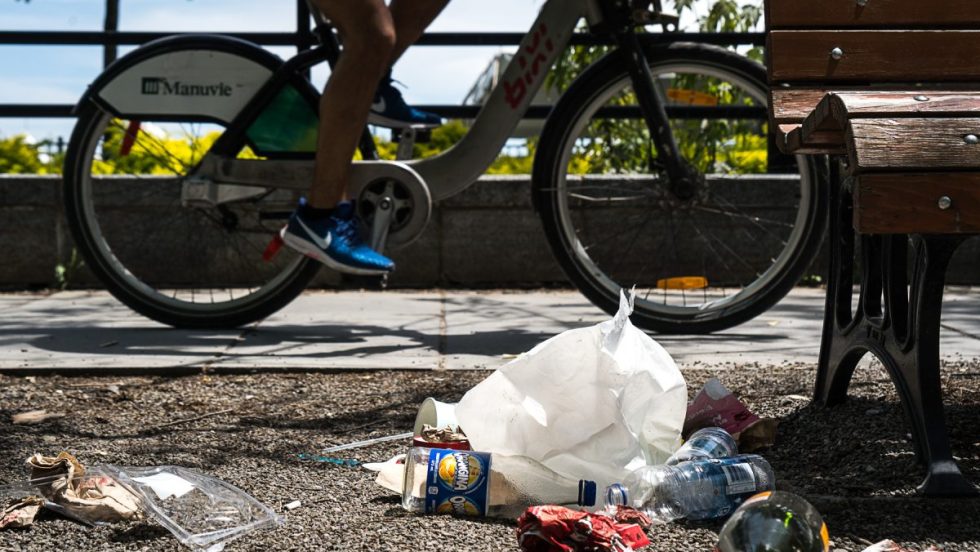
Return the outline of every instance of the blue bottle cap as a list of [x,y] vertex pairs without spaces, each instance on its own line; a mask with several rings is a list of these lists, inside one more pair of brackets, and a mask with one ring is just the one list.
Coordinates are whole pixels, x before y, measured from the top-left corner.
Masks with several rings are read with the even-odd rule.
[[628,492],[626,488],[621,484],[617,483],[607,487],[605,500],[607,506],[627,505],[629,501]]
[[586,480],[579,480],[579,493],[578,504],[582,506],[592,506],[595,504],[596,496],[596,484],[594,481]]

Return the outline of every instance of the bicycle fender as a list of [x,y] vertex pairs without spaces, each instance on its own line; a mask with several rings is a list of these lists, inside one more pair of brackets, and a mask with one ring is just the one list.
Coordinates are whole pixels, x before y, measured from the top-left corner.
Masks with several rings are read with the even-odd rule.
[[198,115],[203,119],[227,122],[232,120],[283,62],[279,57],[248,41],[221,35],[178,35],[152,41],[115,61],[92,83],[75,108],[75,112],[92,100],[97,102],[116,116],[130,118]]

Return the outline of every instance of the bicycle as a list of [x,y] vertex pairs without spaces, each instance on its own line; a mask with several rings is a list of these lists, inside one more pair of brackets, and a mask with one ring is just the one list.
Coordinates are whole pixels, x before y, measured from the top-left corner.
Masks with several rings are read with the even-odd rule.
[[[765,72],[761,65],[723,48],[676,39],[660,46],[641,42],[639,28],[661,24],[665,33],[676,27],[677,18],[661,11],[659,1],[548,0],[497,85],[460,144],[434,157],[401,162],[380,160],[372,137],[366,130],[353,169],[352,193],[375,246],[397,248],[414,241],[427,226],[433,202],[466,190],[492,162],[584,18],[592,32],[611,38],[612,50],[582,71],[553,108],[536,143],[531,192],[551,248],[568,277],[592,302],[608,312],[615,312],[621,287],[638,286],[633,323],[650,331],[677,333],[711,332],[739,324],[769,308],[790,290],[814,256],[822,236],[826,206],[815,164],[806,157],[796,158],[789,174],[768,170]],[[86,262],[116,298],[143,315],[169,325],[194,328],[239,326],[267,317],[301,294],[320,266],[285,249],[276,256],[267,246],[312,180],[318,92],[304,75],[311,66],[335,60],[341,48],[328,22],[315,16],[319,45],[284,61],[249,42],[218,35],[174,36],[151,42],[121,58],[94,81],[75,109],[78,117],[65,162],[65,204],[70,227]],[[734,251],[732,238],[757,243],[754,254]],[[168,261],[178,255],[193,271],[182,271]]]

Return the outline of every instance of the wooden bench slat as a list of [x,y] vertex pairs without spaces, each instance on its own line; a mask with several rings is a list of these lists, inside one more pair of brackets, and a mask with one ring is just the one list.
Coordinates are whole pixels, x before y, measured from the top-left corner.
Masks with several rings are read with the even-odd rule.
[[825,88],[788,88],[772,87],[770,93],[769,103],[774,124],[799,124],[813,109],[817,104],[829,91]]
[[966,116],[980,112],[980,92],[922,88],[897,90],[850,90],[846,87],[832,88],[797,88],[774,88],[770,94],[773,118],[779,124],[799,124],[816,109],[819,103],[829,92],[840,96],[851,116],[867,116],[890,117],[915,116],[919,114],[946,114],[950,116]]
[[957,93],[949,94],[937,92],[922,93],[914,92],[867,92],[845,92],[828,94],[819,102],[801,124],[802,143],[806,144],[813,143],[830,143],[836,138],[843,142],[849,119],[874,118],[913,118],[932,117],[939,118],[962,117],[980,117],[980,93]]
[[938,116],[980,116],[980,92],[972,92],[948,90],[914,90],[910,91],[869,91],[851,92],[843,91],[834,93],[850,118],[859,117],[917,117],[925,115]]
[[980,144],[969,144],[963,139],[967,135],[980,133],[980,118],[939,118],[878,119],[851,119],[847,132],[852,172],[886,169],[890,170],[945,169],[980,169]]
[[943,0],[931,2],[920,0],[870,0],[862,7],[854,0],[784,0],[776,2],[767,2],[766,22],[771,29],[790,27],[801,28],[827,28],[869,26],[957,26],[980,25],[980,3],[975,0]]
[[[907,174],[868,174],[858,177],[854,190],[854,227],[859,233],[876,234],[929,233],[949,234],[980,233],[980,173],[937,173]],[[939,199],[944,196],[952,199],[950,207],[944,210],[939,208]]]
[[946,89],[917,88],[910,91],[907,86],[902,90],[850,90],[846,87],[824,88],[789,88],[775,87],[770,94],[773,118],[777,124],[799,124],[816,109],[819,103],[830,92],[840,96],[847,107],[847,112],[853,116],[899,117],[926,114],[968,115],[980,112],[980,92],[963,91]]
[[785,124],[777,126],[775,139],[777,147],[781,152],[789,154],[821,155],[830,154],[845,154],[846,150],[843,133],[812,136],[810,140],[804,142],[799,124]]
[[[980,81],[980,31],[910,31],[906,30],[864,31],[776,31],[769,32],[768,42],[770,82],[793,82],[816,81],[825,83],[834,82],[899,82],[922,81],[955,82]],[[831,52],[835,47],[844,51],[840,60],[832,59]]]
[[787,135],[786,142],[786,153],[814,155],[837,154],[843,154],[847,153],[845,143],[841,132],[830,132],[805,135],[800,128]]

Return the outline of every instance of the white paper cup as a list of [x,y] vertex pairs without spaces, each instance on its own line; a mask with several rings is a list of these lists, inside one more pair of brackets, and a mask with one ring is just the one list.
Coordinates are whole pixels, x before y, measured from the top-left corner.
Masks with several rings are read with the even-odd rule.
[[458,426],[455,411],[456,403],[447,403],[438,401],[430,397],[424,400],[420,406],[416,417],[414,429],[414,435],[419,436],[425,424],[438,428],[442,428],[448,425]]

